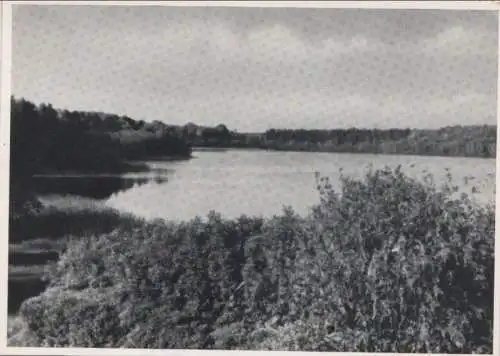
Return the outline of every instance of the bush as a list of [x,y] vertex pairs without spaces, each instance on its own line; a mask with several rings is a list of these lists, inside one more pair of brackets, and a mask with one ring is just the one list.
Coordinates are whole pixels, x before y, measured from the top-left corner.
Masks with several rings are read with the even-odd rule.
[[34,336],[43,341],[41,346],[54,347],[73,345],[78,345],[82,347],[110,347],[116,344],[122,335],[120,334],[119,312],[116,305],[110,304],[110,299],[102,293],[94,293],[89,289],[85,293],[53,291],[49,289],[43,296],[33,298],[24,303],[20,311],[21,317],[28,321],[27,327],[34,332]]
[[[297,339],[317,328],[316,341],[309,336],[307,350],[361,351],[374,352],[447,352],[458,353],[491,352],[492,341],[493,271],[494,208],[475,206],[466,195],[452,200],[453,187],[447,186],[438,191],[431,183],[422,184],[405,176],[398,169],[369,172],[363,182],[344,177],[342,194],[338,195],[332,191],[327,181],[322,182],[322,204],[316,208],[307,234],[303,237],[309,245],[315,244],[310,253],[302,258],[295,272],[304,274],[302,280],[317,281],[307,293],[312,303],[304,309],[303,317],[291,321],[267,338],[264,344],[279,349],[292,347],[284,341],[289,334]],[[320,315],[326,324],[305,322]],[[314,267],[305,267],[312,261],[316,262]],[[308,251],[304,243],[302,251]]]
[[[306,218],[298,216],[289,208],[282,215],[267,219],[243,217],[235,220],[225,220],[215,213],[210,213],[206,223],[199,218],[180,223],[157,221],[123,225],[111,232],[72,240],[51,275],[51,292],[25,303],[22,315],[27,325],[38,337],[39,343],[63,346],[101,346],[155,348],[199,348],[328,351],[460,353],[492,353],[494,207],[476,205],[466,196],[454,197],[454,187],[447,185],[438,190],[429,179],[423,183],[407,177],[399,169],[369,172],[362,181],[342,177],[342,192],[334,192],[326,178],[319,182],[321,201]],[[83,324],[77,321],[103,314],[110,316],[98,323]]]

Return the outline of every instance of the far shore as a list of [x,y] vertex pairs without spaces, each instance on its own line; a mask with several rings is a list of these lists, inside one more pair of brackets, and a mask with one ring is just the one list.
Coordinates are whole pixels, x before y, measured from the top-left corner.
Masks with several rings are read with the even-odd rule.
[[[141,173],[162,172],[164,169],[152,168],[147,162],[174,162],[187,161],[198,158],[195,154],[188,156],[158,156],[144,157],[136,161],[129,161],[123,162],[123,165],[117,169],[108,169],[100,171],[96,170],[79,170],[49,171],[35,174],[31,177],[37,178],[54,177],[114,177],[129,173]],[[368,152],[361,152],[333,151],[308,149],[280,148],[262,147],[258,148],[254,147],[216,147],[194,146],[191,152],[219,152],[240,151],[297,152],[323,154],[340,154],[363,155],[378,155],[420,157],[462,158],[495,159],[497,157],[487,157],[458,155],[450,156],[434,154],[419,154],[403,152],[388,153]]]

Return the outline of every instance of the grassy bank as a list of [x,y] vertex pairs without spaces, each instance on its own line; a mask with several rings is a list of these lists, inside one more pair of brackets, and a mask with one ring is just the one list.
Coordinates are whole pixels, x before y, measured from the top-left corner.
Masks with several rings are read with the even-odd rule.
[[248,349],[271,350],[458,353],[492,353],[494,207],[475,205],[467,196],[451,197],[456,188],[449,185],[437,190],[429,179],[424,183],[409,178],[398,170],[369,171],[362,181],[342,178],[342,191],[334,193],[327,179],[318,179],[321,200],[308,216],[298,216],[289,209],[272,218],[244,217],[228,221],[212,212],[205,221],[197,218],[185,222],[145,221],[92,206],[77,210],[53,208],[44,215],[38,213],[28,224],[17,227],[19,241],[33,241],[35,235],[68,237],[59,260],[48,272],[49,286],[44,293],[23,303],[18,318],[9,320],[9,345],[33,346]]
[[90,235],[108,233],[119,227],[129,228],[135,224],[140,224],[141,220],[104,207],[96,201],[79,197],[54,197],[34,202],[20,214],[11,214],[9,221],[9,277],[8,284],[9,292],[8,311],[11,316],[17,313],[22,302],[27,298],[38,295],[47,288],[47,269],[59,259],[59,255],[66,247],[70,236],[83,238]]

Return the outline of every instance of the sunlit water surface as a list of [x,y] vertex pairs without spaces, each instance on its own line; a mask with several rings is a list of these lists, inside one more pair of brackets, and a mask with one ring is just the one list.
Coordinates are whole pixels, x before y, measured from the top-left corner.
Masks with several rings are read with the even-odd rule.
[[[150,180],[113,194],[105,201],[106,205],[147,218],[188,219],[198,216],[205,216],[210,210],[214,210],[226,217],[234,217],[242,214],[271,216],[280,213],[285,205],[293,207],[298,213],[305,214],[309,212],[309,207],[319,202],[315,173],[329,177],[334,188],[340,188],[339,176],[341,171],[345,175],[360,179],[369,167],[377,168],[402,166],[402,171],[414,178],[422,179],[426,173],[432,173],[437,184],[444,182],[448,172],[452,175],[454,183],[459,186],[461,192],[471,193],[478,202],[483,203],[493,202],[495,195],[495,159],[410,156],[289,152],[239,150],[229,150],[224,152],[195,152],[195,158],[189,161],[173,162],[148,162],[155,170],[164,170],[160,177],[154,172],[156,179]],[[145,178],[144,174],[135,176]],[[129,178],[135,177],[132,173]]]

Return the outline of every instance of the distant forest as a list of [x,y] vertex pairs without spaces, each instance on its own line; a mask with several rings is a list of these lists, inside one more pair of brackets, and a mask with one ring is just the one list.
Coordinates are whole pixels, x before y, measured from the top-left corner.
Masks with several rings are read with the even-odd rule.
[[436,130],[410,129],[392,129],[388,130],[366,129],[304,130],[280,130],[272,129],[262,134],[236,134],[232,146],[247,146],[267,149],[291,151],[305,151],[351,153],[398,154],[475,157],[492,158],[496,157],[496,126],[485,125],[483,126],[461,126],[447,127]]
[[329,130],[271,129],[263,133],[242,133],[231,131],[223,124],[212,127],[201,126],[191,123],[181,126],[169,125],[159,121],[147,122],[124,116],[95,112],[73,111],[55,109],[49,104],[36,105],[28,100],[11,98],[11,170],[15,177],[17,172],[26,175],[66,171],[91,172],[119,172],[132,169],[128,162],[153,158],[186,159],[191,157],[192,147],[253,148],[274,150],[334,152],[459,156],[494,158],[496,154],[496,126],[462,126],[448,127],[437,130],[403,129],[380,130],[376,129],[335,129]]
[[242,133],[231,131],[223,124],[213,127],[200,126],[190,123],[184,126],[173,126],[155,122],[160,126],[166,126],[166,130],[187,141],[191,147],[255,148],[261,149],[291,151],[302,151],[352,153],[399,154],[442,156],[453,156],[495,158],[497,129],[495,125],[445,127],[437,130],[423,129],[359,129],[355,128],[345,129],[319,130],[291,129],[270,129],[263,133]]

